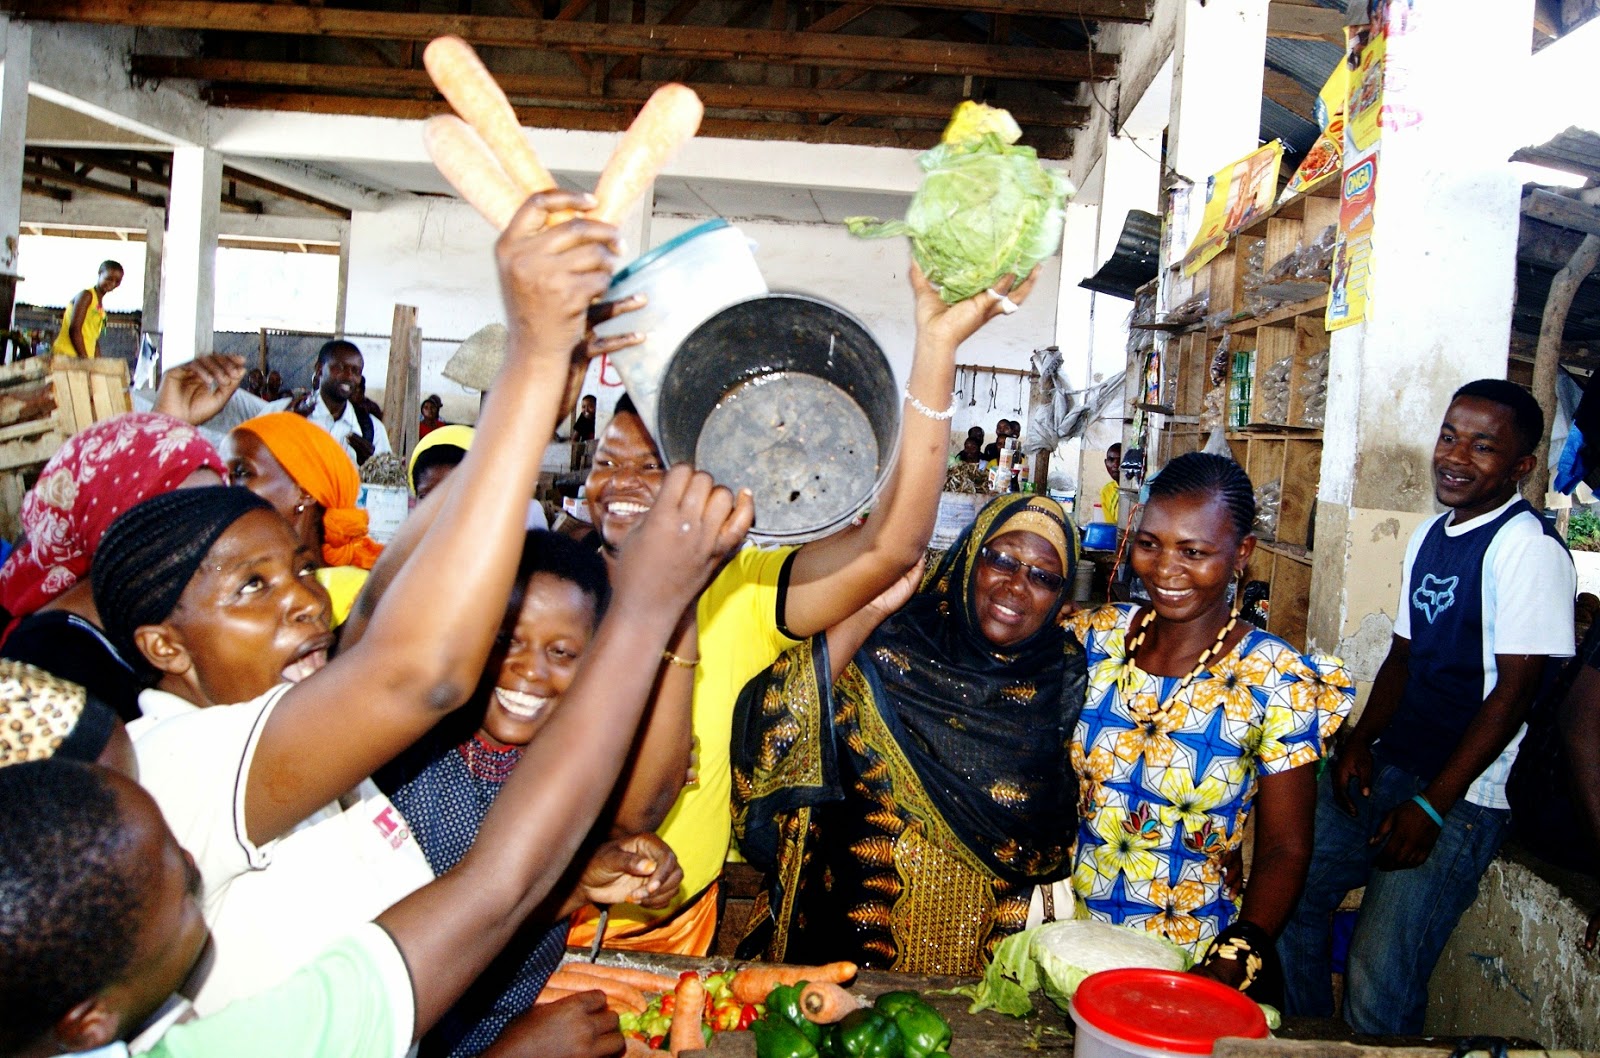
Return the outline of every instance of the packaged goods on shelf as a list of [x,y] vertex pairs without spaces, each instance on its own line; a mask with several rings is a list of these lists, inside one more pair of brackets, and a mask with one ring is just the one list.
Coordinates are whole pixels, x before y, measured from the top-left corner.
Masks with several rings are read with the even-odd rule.
[[1257,382],[1257,400],[1258,418],[1262,421],[1276,423],[1287,422],[1290,395],[1289,388],[1289,379],[1292,362],[1286,357],[1270,365],[1261,375]]
[[1167,313],[1163,321],[1167,324],[1177,325],[1188,324],[1200,321],[1206,314],[1210,304],[1210,291],[1203,291],[1190,297]]
[[1281,481],[1274,480],[1257,486],[1255,492],[1257,515],[1255,526],[1256,535],[1263,540],[1272,541],[1276,539],[1281,507],[1282,490]]

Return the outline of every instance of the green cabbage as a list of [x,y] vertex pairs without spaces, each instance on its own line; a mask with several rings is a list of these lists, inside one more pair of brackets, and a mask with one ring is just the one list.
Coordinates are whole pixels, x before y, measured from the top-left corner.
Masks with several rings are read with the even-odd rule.
[[1047,924],[1006,937],[996,948],[995,955],[979,985],[961,987],[954,990],[973,999],[970,1012],[992,1009],[1019,1018],[1033,1011],[1032,992],[1042,991],[1065,1014],[1072,996],[1085,977],[1102,970],[1132,967],[1185,971],[1193,963],[1188,951],[1150,932],[1096,921],[1077,920]]
[[1053,255],[1060,246],[1065,218],[1064,203],[1074,190],[1062,172],[1042,168],[1032,148],[1009,144],[994,132],[942,144],[918,156],[926,175],[903,221],[879,222],[878,218],[850,217],[844,221],[852,235],[869,238],[909,235],[915,260],[948,303],[955,303],[988,288],[1006,275],[1026,276],[1037,264]]

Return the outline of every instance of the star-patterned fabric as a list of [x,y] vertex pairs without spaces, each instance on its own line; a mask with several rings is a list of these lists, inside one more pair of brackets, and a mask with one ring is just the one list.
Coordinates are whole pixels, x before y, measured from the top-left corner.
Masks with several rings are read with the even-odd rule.
[[1254,628],[1179,691],[1182,678],[1147,674],[1126,659],[1125,638],[1138,606],[1116,604],[1075,615],[1068,624],[1086,649],[1089,677],[1088,695],[1071,744],[1071,761],[1080,778],[1079,828],[1072,880],[1082,913],[1099,920],[1145,929],[1198,953],[1235,918],[1239,904],[1223,887],[1223,868],[1241,841],[1261,775],[1280,773],[1318,760],[1354,702],[1354,687],[1339,658],[1301,654],[1281,638]]

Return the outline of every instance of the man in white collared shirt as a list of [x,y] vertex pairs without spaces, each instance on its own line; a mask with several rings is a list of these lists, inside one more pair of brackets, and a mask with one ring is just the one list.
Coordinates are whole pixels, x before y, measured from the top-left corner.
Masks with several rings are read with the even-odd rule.
[[391,448],[381,422],[370,416],[360,415],[351,398],[364,372],[364,359],[358,347],[348,341],[337,339],[325,344],[319,352],[311,392],[292,408],[287,398],[266,406],[267,411],[293,410],[307,416],[310,421],[326,430],[347,449],[359,467],[374,454],[390,452]]

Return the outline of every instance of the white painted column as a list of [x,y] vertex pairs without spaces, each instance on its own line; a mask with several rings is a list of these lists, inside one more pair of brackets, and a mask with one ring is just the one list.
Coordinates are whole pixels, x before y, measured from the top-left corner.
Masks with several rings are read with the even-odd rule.
[[1268,0],[1182,0],[1178,15],[1168,139],[1168,166],[1182,176],[1199,185],[1220,168],[1258,146],[1267,23]]
[[152,210],[152,222],[145,227],[145,264],[141,324],[142,330],[147,333],[159,333],[161,329],[161,306],[162,264],[164,255],[165,233],[160,213]]
[[0,324],[8,328],[18,274],[24,146],[26,131],[30,69],[31,30],[27,24],[0,19],[0,129]]
[[[1096,270],[1095,254],[1099,223],[1099,203],[1075,200],[1068,203],[1061,257],[1060,281],[1057,299],[1055,340],[1063,359],[1062,375],[1069,388],[1081,388],[1092,383],[1091,359],[1094,293],[1077,285]],[[1067,478],[1075,488],[1084,479],[1080,456],[1081,440],[1074,439],[1058,447],[1051,463],[1052,477],[1059,481]],[[1087,507],[1080,499],[1074,513],[1080,523],[1085,520]],[[1080,487],[1078,492],[1081,499],[1084,490]]]
[[222,155],[201,147],[174,147],[163,265],[163,283],[160,316],[163,325],[162,366],[168,368],[212,351],[216,256],[221,187]]
[[1332,335],[1330,380],[1316,530],[1316,555],[1308,633],[1314,648],[1340,653],[1361,680],[1371,680],[1389,643],[1405,543],[1413,526],[1436,511],[1431,472],[1432,443],[1452,392],[1469,379],[1504,376],[1513,305],[1520,187],[1505,158],[1527,135],[1514,116],[1484,109],[1519,104],[1520,93],[1484,93],[1484,70],[1494,70],[1496,83],[1522,84],[1529,59],[1529,42],[1517,32],[1484,33],[1483,26],[1521,27],[1531,21],[1533,0],[1416,0],[1415,5],[1395,5],[1404,33],[1390,35],[1383,105],[1390,122],[1379,140],[1368,320]]
[[342,226],[339,244],[339,261],[337,279],[334,330],[334,334],[342,338],[346,330],[346,316],[348,304],[349,277],[351,246],[351,225],[347,223]]

